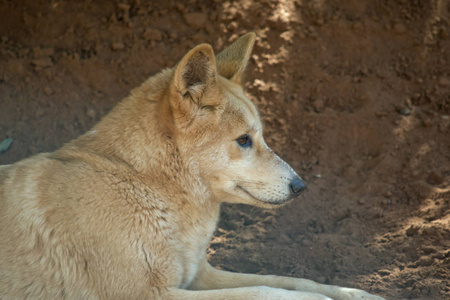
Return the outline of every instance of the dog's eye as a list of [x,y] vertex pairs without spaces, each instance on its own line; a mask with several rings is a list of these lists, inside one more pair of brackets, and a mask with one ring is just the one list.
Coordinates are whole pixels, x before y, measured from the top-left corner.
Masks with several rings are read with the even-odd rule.
[[250,136],[246,134],[245,134],[236,139],[236,141],[240,147],[251,147],[252,145],[252,140]]

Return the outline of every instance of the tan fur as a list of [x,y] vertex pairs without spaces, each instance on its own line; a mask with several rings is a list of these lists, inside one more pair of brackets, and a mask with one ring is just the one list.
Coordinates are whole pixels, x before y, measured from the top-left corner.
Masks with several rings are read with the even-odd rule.
[[[311,281],[293,278],[230,273],[214,269],[206,262],[206,248],[216,226],[221,202],[246,203],[268,208],[283,204],[299,194],[293,191],[293,180],[300,180],[293,170],[267,147],[262,136],[262,126],[256,109],[245,96],[240,82],[256,36],[252,33],[244,36],[216,57],[208,44],[200,45],[189,52],[174,69],[168,69],[149,79],[126,98],[92,130],[53,153],[44,153],[11,165],[0,167],[0,299],[283,299],[363,299],[381,299],[362,291],[318,284]],[[252,138],[252,147],[240,147],[235,140],[246,133]]]

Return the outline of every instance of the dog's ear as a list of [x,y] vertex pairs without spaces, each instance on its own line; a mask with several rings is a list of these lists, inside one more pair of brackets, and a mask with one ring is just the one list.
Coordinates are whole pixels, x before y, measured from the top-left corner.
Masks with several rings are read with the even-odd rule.
[[226,78],[235,83],[242,85],[243,75],[249,60],[255,41],[256,37],[255,33],[251,32],[252,33],[248,33],[241,37],[232,44],[225,49],[216,56],[218,73],[222,76]]
[[212,47],[207,44],[201,44],[190,51],[185,55],[175,68],[173,75],[171,87],[172,88],[171,99],[171,105],[174,116],[175,122],[183,127],[187,126],[199,111],[205,110],[214,110],[219,103],[220,99],[217,81],[217,73],[215,56]]

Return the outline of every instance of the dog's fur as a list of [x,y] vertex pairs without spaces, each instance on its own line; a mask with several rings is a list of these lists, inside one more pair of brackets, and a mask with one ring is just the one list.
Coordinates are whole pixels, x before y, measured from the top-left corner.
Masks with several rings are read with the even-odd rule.
[[256,108],[244,95],[241,82],[256,36],[251,33],[242,37],[216,57],[208,44],[202,44],[189,51],[175,68],[162,71],[135,90],[90,131],[53,153],[43,153],[12,165],[0,166],[0,299],[283,299],[382,299],[359,290],[323,285],[304,279],[231,273],[212,268],[206,260],[206,248],[216,226],[221,201],[244,203],[266,208],[279,206],[296,196],[305,187],[298,175],[266,146],[262,134],[262,127]]

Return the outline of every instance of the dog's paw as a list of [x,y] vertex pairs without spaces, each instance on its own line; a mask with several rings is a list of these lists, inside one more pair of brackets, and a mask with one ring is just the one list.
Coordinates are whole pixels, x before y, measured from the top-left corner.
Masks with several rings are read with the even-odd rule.
[[334,297],[333,298],[337,300],[385,300],[385,299],[379,296],[373,295],[366,292],[362,290],[349,288],[340,288],[338,294]]

